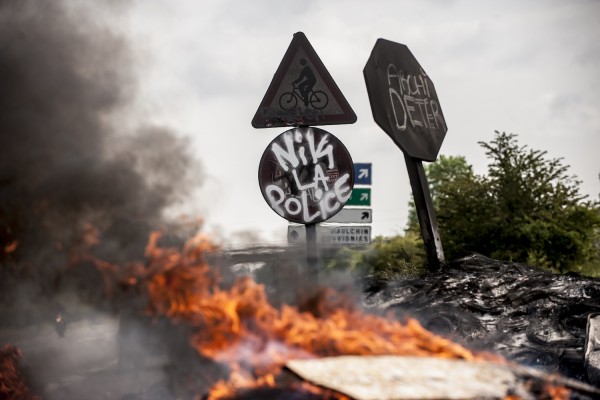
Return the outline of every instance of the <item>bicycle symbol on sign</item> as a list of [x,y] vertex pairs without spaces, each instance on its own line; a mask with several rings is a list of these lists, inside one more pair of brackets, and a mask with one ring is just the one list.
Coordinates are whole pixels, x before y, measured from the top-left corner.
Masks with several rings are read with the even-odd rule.
[[300,60],[300,64],[304,66],[298,78],[292,82],[292,87],[291,91],[283,93],[279,99],[279,104],[282,109],[289,110],[295,109],[300,99],[307,108],[309,104],[315,109],[320,110],[326,107],[328,103],[328,97],[326,93],[319,90],[313,92],[313,88],[316,82],[316,78],[311,68],[307,64],[306,59]]

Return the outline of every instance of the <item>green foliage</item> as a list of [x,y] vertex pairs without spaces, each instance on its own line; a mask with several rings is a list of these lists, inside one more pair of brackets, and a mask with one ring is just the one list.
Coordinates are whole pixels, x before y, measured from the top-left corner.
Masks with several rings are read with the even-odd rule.
[[456,179],[447,184],[441,185],[435,207],[442,244],[446,258],[450,260],[473,252],[477,252],[486,255],[491,255],[495,250],[497,244],[489,238],[495,236],[498,227],[493,205],[494,199],[488,189],[486,181],[480,177],[472,175]]
[[340,249],[328,262],[327,267],[331,269],[340,269],[353,271],[362,275],[370,275],[387,278],[413,277],[424,273],[426,261],[421,240],[415,235],[410,233],[406,235],[387,238],[378,235],[369,247],[361,249],[349,248]]
[[370,250],[364,255],[364,261],[370,268],[370,273],[374,275],[391,278],[400,276],[407,277],[419,275],[425,271],[426,259],[421,240],[415,234],[406,234],[408,235],[385,238],[380,236],[376,237]]
[[[425,165],[425,170],[428,180],[429,188],[435,209],[437,207],[438,194],[442,184],[473,177],[473,173],[472,166],[468,164],[464,156],[452,156],[440,155],[436,162]],[[419,235],[420,233],[418,218],[416,212],[414,201],[411,200],[408,205],[409,209],[408,222],[406,231]]]
[[600,209],[598,203],[589,201],[579,193],[579,181],[567,174],[568,166],[563,164],[561,159],[548,159],[545,152],[517,145],[516,135],[496,132],[495,138],[490,143],[480,142],[490,160],[487,176],[475,176],[469,166],[458,171],[434,166],[449,162],[444,158],[426,168],[428,174],[434,171],[439,175],[432,176],[433,193],[440,232],[446,257],[452,259],[474,251],[495,258],[523,262],[563,272],[571,270],[588,273],[600,267],[600,253],[598,249],[600,225]]

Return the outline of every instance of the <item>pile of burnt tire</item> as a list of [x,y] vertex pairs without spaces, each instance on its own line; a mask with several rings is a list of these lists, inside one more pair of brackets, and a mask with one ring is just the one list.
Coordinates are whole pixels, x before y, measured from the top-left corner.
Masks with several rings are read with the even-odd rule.
[[418,319],[427,329],[467,345],[472,348],[496,352],[517,363],[550,373],[555,372],[578,381],[600,387],[600,279],[588,278],[573,274],[560,275],[521,264],[497,261],[480,255],[472,255],[447,264],[441,271],[419,278],[400,280],[390,280],[367,277],[363,282],[367,306],[394,311],[399,318],[410,316]]

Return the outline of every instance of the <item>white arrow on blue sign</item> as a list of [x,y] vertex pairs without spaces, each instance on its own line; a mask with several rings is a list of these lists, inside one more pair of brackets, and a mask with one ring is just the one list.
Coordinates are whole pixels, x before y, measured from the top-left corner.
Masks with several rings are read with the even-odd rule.
[[354,163],[354,183],[358,185],[372,185],[372,163]]

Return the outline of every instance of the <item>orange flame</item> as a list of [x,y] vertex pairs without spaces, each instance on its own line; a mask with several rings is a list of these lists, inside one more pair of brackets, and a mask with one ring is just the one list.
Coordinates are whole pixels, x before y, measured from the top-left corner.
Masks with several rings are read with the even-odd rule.
[[[285,305],[278,309],[269,303],[264,287],[247,278],[238,279],[230,289],[219,288],[219,277],[206,261],[206,254],[218,250],[207,235],[198,235],[186,243],[182,251],[172,248],[159,246],[160,232],[151,233],[145,254],[147,262],[118,266],[94,257],[89,250],[99,243],[99,231],[91,225],[85,225],[81,244],[71,255],[70,261],[75,264],[79,261],[93,261],[103,275],[107,292],[111,291],[115,278],[127,285],[145,285],[151,300],[148,309],[151,314],[167,316],[173,320],[183,322],[195,328],[189,342],[197,352],[218,362],[227,363],[231,372],[228,381],[216,382],[207,398],[214,400],[232,398],[240,389],[264,386],[272,387],[277,385],[277,374],[285,363],[291,359],[344,355],[396,355],[438,357],[480,361],[506,362],[502,357],[486,353],[476,353],[426,330],[414,319],[408,319],[403,323],[385,317],[367,314],[357,309],[341,295],[328,288],[320,292],[313,312],[304,312],[295,307]],[[11,346],[0,349],[0,398],[21,399],[33,399],[18,368],[19,350]],[[302,382],[299,389],[331,399],[348,400],[344,395]],[[563,387],[548,384],[545,389],[546,398],[557,400],[567,399],[570,393]],[[19,241],[15,240],[4,247],[5,254],[18,250]]]
[[[238,279],[230,289],[219,288],[219,278],[206,261],[206,254],[218,249],[206,235],[199,235],[187,242],[182,251],[158,246],[160,233],[152,233],[146,249],[147,264],[130,264],[124,274],[121,270],[121,281],[131,284],[145,283],[151,300],[148,311],[155,315],[165,315],[177,322],[183,322],[195,328],[189,343],[202,355],[229,365],[231,373],[228,381],[219,381],[212,388],[207,399],[212,400],[232,398],[240,389],[276,386],[276,375],[289,359],[344,355],[396,355],[437,357],[480,361],[507,362],[502,357],[486,353],[476,353],[458,344],[427,331],[414,319],[407,319],[404,324],[386,317],[367,314],[350,305],[341,295],[330,289],[323,290],[319,295],[316,310],[311,313],[301,311],[295,307],[284,305],[279,309],[269,303],[263,286],[247,278]],[[331,399],[349,400],[346,396],[303,382],[300,389]],[[546,391],[551,399],[565,399],[566,389],[553,386],[553,391]],[[118,272],[116,266],[95,260],[105,274]]]
[[17,250],[19,246],[19,241],[17,240],[15,240],[5,246],[4,251],[7,255],[8,254],[12,253]]
[[[324,290],[320,295],[317,313],[301,312],[297,308],[285,305],[278,309],[268,302],[264,287],[247,278],[240,278],[230,289],[218,288],[218,277],[213,273],[204,259],[204,252],[216,249],[207,237],[199,236],[186,245],[183,252],[156,246],[160,234],[152,234],[145,253],[148,257],[148,290],[152,301],[151,311],[188,324],[197,328],[191,339],[191,344],[202,355],[230,365],[233,371],[229,383],[220,382],[211,393],[210,399],[224,398],[232,389],[258,384],[266,385],[272,382],[269,374],[275,373],[289,359],[342,355],[397,355],[432,356],[470,360],[490,360],[501,361],[500,357],[482,353],[478,354],[426,330],[414,319],[408,319],[405,324],[379,316],[366,314],[352,307],[345,307],[340,295],[331,290]],[[246,373],[239,367],[242,362],[250,368],[250,373]],[[252,382],[251,376],[257,373],[263,377]]]
[[19,367],[19,363],[21,358],[21,353],[19,349],[10,345],[4,345],[0,350],[0,398],[4,399],[21,400],[42,400],[37,396],[32,396]]

